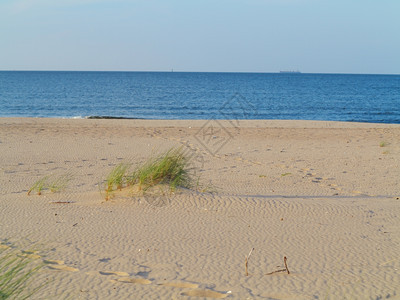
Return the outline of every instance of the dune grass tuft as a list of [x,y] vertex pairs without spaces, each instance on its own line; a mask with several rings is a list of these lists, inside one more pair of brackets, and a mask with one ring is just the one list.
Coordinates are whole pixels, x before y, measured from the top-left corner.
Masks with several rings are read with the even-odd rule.
[[0,249],[0,299],[28,299],[44,285],[37,286],[34,288],[29,287],[33,275],[39,271],[43,266],[43,264],[38,264],[36,260],[27,256],[21,256],[17,255],[16,251]]
[[54,180],[49,183],[49,190],[54,193],[62,191],[66,189],[69,183],[72,179],[72,175],[70,174],[63,174],[65,175],[61,175],[58,177],[54,178]]
[[190,168],[188,168],[188,160],[180,148],[177,149],[173,148],[162,154],[155,157],[151,158],[142,165],[135,169],[133,173],[129,177],[129,184],[133,185],[138,184],[140,190],[146,191],[150,188],[160,184],[169,186],[170,190],[173,191],[178,187],[189,188],[193,186],[193,180],[190,175]]
[[106,200],[108,200],[109,199],[112,192],[115,188],[121,190],[127,180],[126,178],[127,176],[127,172],[130,167],[130,165],[125,163],[120,163],[109,173],[106,179],[106,186],[105,190],[106,194]]
[[47,182],[49,177],[48,176],[44,176],[33,184],[30,189],[29,189],[27,194],[30,195],[31,192],[36,191],[38,195],[41,195],[42,191],[47,188]]
[[163,187],[168,187],[168,192],[172,193],[179,187],[190,188],[199,186],[199,180],[195,182],[189,160],[182,150],[182,148],[172,148],[162,154],[152,157],[143,163],[130,171],[131,165],[124,163],[119,164],[110,172],[105,181],[106,200],[109,200],[113,191],[117,189],[121,190],[124,187],[131,186],[135,186],[139,194],[144,194],[152,188],[157,187],[159,191],[163,191]]
[[68,185],[72,178],[71,174],[66,174],[56,177],[52,178],[49,176],[45,176],[36,181],[31,187],[28,191],[29,196],[31,192],[37,191],[37,195],[41,195],[43,190],[49,190],[54,193],[59,192],[65,189]]

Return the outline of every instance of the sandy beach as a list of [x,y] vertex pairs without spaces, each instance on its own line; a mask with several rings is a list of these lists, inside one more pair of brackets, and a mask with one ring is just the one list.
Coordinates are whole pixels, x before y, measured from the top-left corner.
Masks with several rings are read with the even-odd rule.
[[[34,284],[49,281],[32,299],[349,299],[400,299],[400,125],[306,121],[235,120],[231,121],[197,120],[115,120],[0,118],[0,242],[3,247],[14,245],[21,250],[35,249],[37,257],[46,264],[35,277]],[[106,202],[102,193],[102,182],[113,167],[122,162],[137,164],[172,147],[182,147],[191,158],[192,166],[205,184],[212,187],[206,191],[183,190],[167,197],[138,197],[121,194]],[[57,176],[70,173],[72,179],[65,190],[55,193],[46,190],[40,195],[26,193],[34,182],[45,176]],[[245,258],[253,248],[248,264],[248,276],[245,272]],[[288,275],[284,262],[284,256],[287,260]]]

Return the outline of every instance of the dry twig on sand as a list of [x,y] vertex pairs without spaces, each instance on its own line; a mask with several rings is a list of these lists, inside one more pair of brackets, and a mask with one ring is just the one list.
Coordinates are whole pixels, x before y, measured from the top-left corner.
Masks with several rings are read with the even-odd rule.
[[254,249],[255,248],[252,248],[248,255],[245,257],[245,270],[246,276],[250,275],[248,273],[248,261]]
[[284,272],[286,271],[289,276],[290,272],[287,265],[287,258],[288,257],[284,256],[284,261],[285,269],[281,269],[268,273],[264,274],[267,275],[271,275],[277,273]]

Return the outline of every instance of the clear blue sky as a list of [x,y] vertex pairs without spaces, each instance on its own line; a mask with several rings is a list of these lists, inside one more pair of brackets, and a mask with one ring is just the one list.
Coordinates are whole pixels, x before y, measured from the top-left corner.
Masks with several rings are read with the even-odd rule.
[[0,0],[0,70],[91,70],[174,71],[276,72],[280,70],[300,70],[304,72],[327,73],[377,73],[400,74],[400,0],[199,0],[4,0]]

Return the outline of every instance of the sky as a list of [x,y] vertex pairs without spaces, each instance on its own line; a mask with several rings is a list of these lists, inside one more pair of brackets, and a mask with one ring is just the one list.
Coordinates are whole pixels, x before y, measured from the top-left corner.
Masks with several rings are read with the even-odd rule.
[[0,0],[0,70],[74,70],[137,71],[176,71],[221,72],[278,72],[282,70],[298,70],[305,73],[339,73],[400,74],[400,0],[169,0]]

